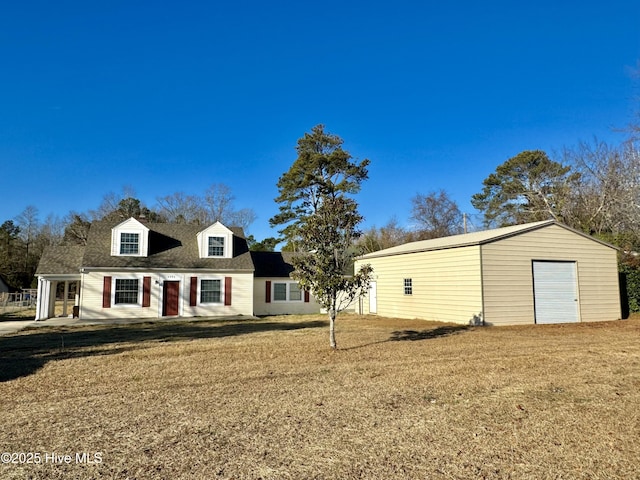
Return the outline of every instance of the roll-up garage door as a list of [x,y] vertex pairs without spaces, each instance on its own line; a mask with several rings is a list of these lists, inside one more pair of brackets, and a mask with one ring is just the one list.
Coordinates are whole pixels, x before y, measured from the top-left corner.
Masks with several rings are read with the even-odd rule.
[[533,261],[534,298],[535,304],[535,321],[539,324],[566,323],[579,322],[578,296],[576,262]]

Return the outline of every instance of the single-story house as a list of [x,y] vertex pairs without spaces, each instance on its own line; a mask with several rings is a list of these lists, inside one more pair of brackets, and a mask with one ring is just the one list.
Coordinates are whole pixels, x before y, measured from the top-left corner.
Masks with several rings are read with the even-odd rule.
[[[208,227],[184,224],[147,223],[131,218],[116,225],[106,222],[94,222],[90,227],[86,246],[54,247],[45,250],[36,272],[38,279],[38,300],[36,321],[55,316],[55,298],[59,283],[64,285],[65,299],[71,282],[77,283],[73,314],[85,319],[134,318],[257,315],[276,313],[316,313],[321,310],[310,293],[301,291],[289,275],[292,270],[289,255],[277,253],[250,252],[242,228],[229,228],[218,222]],[[63,315],[68,315],[68,307],[65,300]]]
[[468,324],[505,325],[564,323],[621,319],[621,308],[616,247],[554,221],[543,221],[410,243],[363,255],[357,259],[355,269],[364,263],[373,266],[373,279],[370,288],[358,306],[360,312],[400,318],[412,318]]
[[291,252],[250,252],[255,266],[254,277],[253,302],[255,315],[303,314],[320,312],[320,307],[316,302],[310,292],[301,290],[296,282],[290,276],[293,271],[291,260],[295,254]]

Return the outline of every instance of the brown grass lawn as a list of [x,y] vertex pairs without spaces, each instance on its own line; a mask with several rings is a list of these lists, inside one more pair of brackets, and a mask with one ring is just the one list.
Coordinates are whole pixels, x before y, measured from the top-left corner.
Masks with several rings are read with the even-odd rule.
[[[21,308],[17,309],[0,307],[0,322],[8,320],[31,320],[35,319],[36,310],[35,306],[28,308]],[[62,316],[63,310],[63,301],[56,301],[55,306],[55,316]],[[68,313],[72,312],[72,305],[71,301],[68,306]]]
[[[338,352],[328,349],[328,327],[323,317],[271,317],[255,321],[166,323],[60,329],[35,329],[0,338],[0,403],[1,407],[0,452],[36,452],[42,464],[0,464],[0,478],[69,479],[111,478],[116,479],[447,479],[451,478],[572,479],[640,479],[640,317],[618,322],[556,326],[466,328],[428,322],[345,315],[338,320]],[[84,452],[102,463],[76,463],[76,453]],[[71,465],[52,464],[52,455],[71,455]]]

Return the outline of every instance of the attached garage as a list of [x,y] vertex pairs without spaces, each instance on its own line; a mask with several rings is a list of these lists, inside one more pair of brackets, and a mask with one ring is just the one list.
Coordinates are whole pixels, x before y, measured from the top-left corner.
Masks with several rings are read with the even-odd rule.
[[373,268],[373,286],[359,305],[360,312],[400,318],[413,318],[469,324],[502,325],[565,323],[612,320],[621,319],[621,310],[617,266],[617,251],[615,247],[554,221],[544,221],[467,234],[410,243],[365,255],[356,260],[356,266],[369,263]]

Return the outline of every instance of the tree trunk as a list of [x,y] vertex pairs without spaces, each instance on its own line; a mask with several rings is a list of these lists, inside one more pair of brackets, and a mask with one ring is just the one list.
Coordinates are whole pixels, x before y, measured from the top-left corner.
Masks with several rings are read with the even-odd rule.
[[335,327],[336,311],[335,306],[334,306],[329,309],[330,329],[329,328],[330,343],[330,347],[335,350],[337,347],[335,336]]

